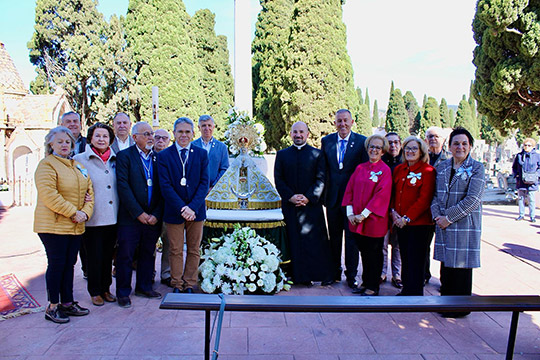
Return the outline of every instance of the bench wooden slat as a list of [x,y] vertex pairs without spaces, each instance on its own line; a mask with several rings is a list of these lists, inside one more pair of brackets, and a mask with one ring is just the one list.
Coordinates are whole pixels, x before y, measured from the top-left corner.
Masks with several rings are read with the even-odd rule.
[[[399,297],[391,296],[371,297],[349,296],[279,296],[257,295],[241,296],[225,295],[226,306],[224,310],[229,311],[291,312],[335,312],[339,313],[352,312],[426,312],[469,311],[540,311],[540,296],[405,296]],[[160,305],[160,309],[193,310],[219,310],[221,300],[217,294],[178,294],[170,293],[165,296]]]

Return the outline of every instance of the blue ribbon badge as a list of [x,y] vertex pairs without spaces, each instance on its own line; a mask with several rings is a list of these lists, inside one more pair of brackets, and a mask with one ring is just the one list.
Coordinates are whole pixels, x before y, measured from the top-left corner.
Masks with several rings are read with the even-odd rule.
[[460,176],[462,180],[467,180],[467,176],[468,177],[472,176],[472,166],[468,166],[470,167],[461,167],[457,170],[456,175],[456,176]]
[[378,171],[378,172],[371,171],[370,177],[369,179],[376,183],[377,181],[378,183],[378,176],[382,174],[382,171]]
[[411,185],[415,185],[417,181],[417,180],[421,180],[421,173],[415,173],[411,171],[408,175],[407,178],[408,179],[410,179],[410,183]]

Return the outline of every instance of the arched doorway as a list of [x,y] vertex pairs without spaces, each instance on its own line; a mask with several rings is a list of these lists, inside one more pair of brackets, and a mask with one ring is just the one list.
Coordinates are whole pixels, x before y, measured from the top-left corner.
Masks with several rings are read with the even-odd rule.
[[36,158],[34,153],[26,146],[18,146],[14,151],[12,156],[13,162],[13,166],[12,170],[14,185],[13,187],[15,204],[19,206],[27,205],[31,205],[34,193],[33,184],[33,173],[36,167]]

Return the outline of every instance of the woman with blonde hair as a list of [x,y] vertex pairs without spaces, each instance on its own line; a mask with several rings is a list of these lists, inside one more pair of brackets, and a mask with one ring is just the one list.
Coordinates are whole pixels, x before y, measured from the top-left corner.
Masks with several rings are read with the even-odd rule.
[[429,163],[428,149],[425,142],[414,136],[409,136],[403,143],[403,163],[397,166],[393,173],[393,193],[390,211],[394,225],[397,229],[397,236],[401,253],[403,289],[399,295],[423,295],[424,277],[424,260],[428,255],[430,242],[433,236],[434,228],[430,208],[434,193],[436,173],[434,168]]
[[[73,288],[74,266],[76,262],[82,235],[85,230],[85,223],[93,213],[93,191],[92,184],[87,171],[81,164],[72,159],[70,155],[75,145],[75,140],[70,130],[64,127],[60,126],[51,130],[45,137],[45,145],[46,157],[39,163],[35,173],[35,181],[37,189],[37,201],[34,219],[34,230],[38,235],[45,247],[48,263],[46,274],[46,282],[49,304],[45,313],[45,319],[57,323],[67,323],[70,316],[83,316],[88,314],[89,310],[80,306],[73,298]],[[89,201],[84,199],[89,196]]]

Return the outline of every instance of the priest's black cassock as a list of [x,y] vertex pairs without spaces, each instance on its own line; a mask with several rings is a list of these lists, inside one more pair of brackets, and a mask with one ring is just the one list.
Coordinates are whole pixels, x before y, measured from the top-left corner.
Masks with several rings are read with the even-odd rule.
[[[324,187],[325,176],[324,159],[320,150],[305,144],[300,148],[293,146],[277,152],[274,170],[274,176],[276,188],[282,199],[282,209],[285,220],[291,255],[294,282],[301,283],[312,281],[326,281],[331,279],[330,268],[330,251],[325,220],[321,200]],[[287,200],[296,194],[301,194],[310,200],[307,205],[298,207]]]

